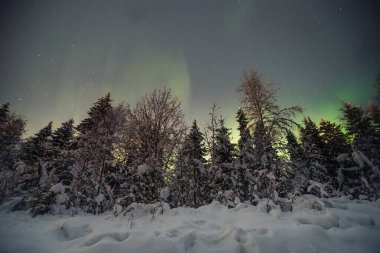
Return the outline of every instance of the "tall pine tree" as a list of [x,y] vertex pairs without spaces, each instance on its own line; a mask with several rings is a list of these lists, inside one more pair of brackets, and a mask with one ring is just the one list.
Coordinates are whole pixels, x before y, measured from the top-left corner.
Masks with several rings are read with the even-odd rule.
[[209,202],[209,191],[207,183],[207,174],[204,165],[205,161],[204,156],[206,154],[206,150],[204,146],[204,141],[203,134],[200,132],[195,119],[189,132],[185,138],[183,145],[180,151],[176,168],[174,183],[175,201],[180,206],[198,207]]
[[12,170],[16,162],[19,155],[21,139],[23,132],[24,134],[25,128],[26,120],[19,116],[9,111],[9,102],[4,104],[0,105],[0,202],[5,197],[11,194],[14,190],[14,179],[12,175],[13,171]]
[[234,157],[234,146],[230,140],[230,133],[228,128],[226,127],[223,118],[219,122],[219,126],[216,130],[215,140],[214,165],[210,169],[210,175],[209,179],[213,194],[212,198],[230,206],[234,206],[234,201],[237,196],[237,180],[238,174],[235,170],[233,165]]

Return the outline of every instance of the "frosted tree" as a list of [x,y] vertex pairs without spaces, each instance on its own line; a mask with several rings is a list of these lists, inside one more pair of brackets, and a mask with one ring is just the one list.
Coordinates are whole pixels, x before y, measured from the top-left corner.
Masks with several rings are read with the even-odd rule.
[[155,90],[141,98],[133,109],[128,108],[128,123],[124,130],[126,133],[122,143],[126,160],[124,175],[128,175],[127,181],[121,185],[120,192],[124,192],[124,196],[119,201],[123,207],[135,201],[137,202],[150,203],[160,200],[160,195],[161,189],[166,185],[164,178],[168,172],[173,168],[175,161],[175,154],[178,153],[180,142],[186,132],[184,117],[179,100],[173,96],[171,90],[166,88],[162,90]]
[[354,151],[350,154],[342,154],[338,156],[337,160],[341,166],[338,169],[337,178],[339,185],[339,194],[352,198],[367,199],[374,200],[379,198],[380,184],[380,173],[379,166],[369,159],[365,154],[360,151]]
[[15,174],[17,189],[24,198],[20,207],[27,209],[31,207],[33,214],[42,214],[48,212],[50,209],[50,205],[53,200],[49,194],[45,194],[50,186],[53,167],[52,168],[53,150],[51,139],[52,131],[52,122],[48,122],[50,123],[33,136],[27,139],[25,143],[23,143],[20,156],[21,161],[16,164]]
[[50,170],[51,164],[50,164],[53,153],[52,145],[51,141],[52,127],[52,122],[49,122],[48,125],[43,128],[37,133],[33,136],[27,139],[25,143],[22,145],[21,154],[21,163],[25,163],[24,169],[20,170],[16,170],[19,179],[19,183],[23,191],[31,191],[32,188],[41,186],[43,188],[46,184],[48,170]]
[[238,158],[235,162],[234,166],[234,170],[236,177],[236,187],[235,191],[237,192],[238,196],[241,201],[251,200],[252,194],[254,187],[255,183],[253,177],[254,163],[254,159],[253,152],[254,154],[252,138],[248,125],[248,119],[244,111],[240,107],[237,112],[236,119],[239,125],[238,128],[240,137],[238,141]]
[[216,132],[215,139],[214,155],[215,163],[218,164],[227,163],[231,163],[234,159],[234,146],[231,142],[230,137],[231,134],[229,129],[226,127],[223,119],[219,119],[219,127],[214,131]]
[[140,99],[133,110],[129,108],[129,114],[132,137],[138,145],[134,151],[136,163],[141,164],[145,163],[154,168],[161,169],[166,168],[174,163],[173,156],[177,150],[180,141],[186,130],[185,126],[184,117],[179,100],[173,96],[171,90],[166,88],[162,90],[156,90]]
[[348,142],[348,137],[343,132],[341,126],[335,123],[322,119],[319,125],[319,129],[320,135],[324,144],[324,148],[323,152],[325,157],[325,161],[324,163],[327,170],[328,175],[334,188],[338,188],[337,177],[337,169],[339,166],[336,159],[341,154],[349,153],[351,150],[350,146]]
[[337,160],[340,164],[337,177],[341,193],[352,197],[353,198],[379,198],[380,180],[379,166],[380,162],[380,137],[376,122],[371,114],[367,111],[357,106],[355,106],[349,103],[344,103],[342,108],[343,116],[342,118],[348,133],[352,139],[352,153],[344,154],[340,155]]
[[380,128],[380,103],[376,101],[371,101],[368,105],[368,111],[371,118],[373,119],[374,125],[376,128],[378,132]]
[[209,176],[210,184],[213,189],[213,198],[221,202],[233,207],[235,199],[238,195],[236,190],[237,184],[237,178],[238,176],[233,163],[235,155],[234,152],[234,146],[231,142],[230,137],[230,130],[226,127],[223,119],[220,119],[219,126],[215,131],[214,161],[214,164],[209,170],[210,175]]
[[289,157],[289,165],[292,169],[291,174],[292,172],[292,181],[293,179],[292,188],[289,192],[292,198],[303,194],[307,192],[308,177],[307,164],[307,160],[306,155],[303,150],[301,144],[297,140],[293,132],[289,131],[286,137],[287,142],[286,147]]
[[189,132],[185,138],[183,145],[180,151],[176,167],[173,185],[173,190],[175,201],[177,206],[184,206],[197,207],[209,203],[209,188],[207,184],[207,174],[204,165],[205,161],[204,156],[206,152],[203,141],[203,135],[200,131],[195,121],[194,120]]
[[323,185],[323,189],[314,188],[311,192],[311,188],[308,187],[308,191],[321,196],[323,192],[328,192],[323,190],[328,187],[331,195],[331,179],[325,165],[326,163],[326,157],[324,153],[326,148],[325,144],[322,139],[320,131],[317,125],[308,117],[303,120],[304,126],[300,130],[300,138],[302,147],[306,156],[306,160],[307,162],[305,168],[307,169],[306,174],[309,181],[309,184],[313,184],[313,182],[317,182]]
[[249,125],[253,132],[253,144],[254,152],[253,160],[254,166],[253,177],[255,181],[255,194],[259,197],[266,197],[275,198],[278,194],[276,190],[278,179],[284,177],[288,174],[284,168],[283,162],[277,155],[275,151],[282,143],[278,141],[283,139],[289,129],[296,124],[292,117],[303,110],[298,106],[293,106],[285,108],[280,108],[277,104],[277,98],[276,91],[273,87],[272,83],[262,81],[261,76],[256,72],[249,72],[244,75],[242,83],[239,90],[242,95],[242,108],[246,113],[249,120]]
[[241,162],[246,159],[253,154],[252,144],[252,137],[250,133],[250,131],[248,127],[248,120],[246,115],[244,111],[240,108],[239,108],[237,112],[236,118],[238,122],[239,126],[238,125],[239,135],[240,137],[238,141],[239,158]]
[[355,106],[349,103],[344,103],[342,108],[343,116],[343,120],[348,133],[351,137],[353,139],[352,143],[352,147],[357,150],[364,152],[370,159],[375,159],[380,160],[379,154],[379,150],[380,142],[379,133],[374,126],[373,121],[369,116],[366,111],[358,106]]
[[3,198],[7,196],[13,192],[14,185],[12,174],[12,170],[17,160],[19,153],[19,146],[21,142],[21,137],[25,130],[26,120],[22,117],[10,112],[9,109],[9,102],[4,104],[0,105],[0,203]]
[[126,113],[124,106],[120,105],[114,108],[111,104],[110,92],[105,96],[100,98],[88,112],[88,117],[83,120],[77,127],[79,134],[74,141],[75,149],[72,153],[74,157],[74,162],[72,171],[73,177],[73,184],[70,200],[76,207],[82,208],[89,212],[98,212],[109,208],[113,206],[113,196],[112,185],[115,168],[112,163],[115,161],[114,150],[114,143],[118,142],[118,133],[123,126],[125,121]]
[[74,127],[74,123],[73,118],[61,124],[61,127],[57,128],[52,134],[52,144],[54,152],[54,159],[53,163],[54,171],[54,184],[61,182],[66,186],[72,185],[72,177],[71,170],[74,160],[73,162],[71,151],[73,150],[74,132],[75,131]]
[[298,106],[293,106],[285,108],[280,108],[277,104],[277,97],[275,89],[273,87],[272,83],[268,82],[263,82],[260,75],[256,72],[251,72],[244,75],[243,81],[239,89],[242,95],[242,101],[243,109],[247,114],[252,129],[257,131],[260,136],[257,136],[258,142],[255,144],[260,146],[261,152],[265,153],[270,150],[275,139],[280,136],[286,134],[288,129],[295,125],[297,123],[291,118],[295,115],[303,110]]

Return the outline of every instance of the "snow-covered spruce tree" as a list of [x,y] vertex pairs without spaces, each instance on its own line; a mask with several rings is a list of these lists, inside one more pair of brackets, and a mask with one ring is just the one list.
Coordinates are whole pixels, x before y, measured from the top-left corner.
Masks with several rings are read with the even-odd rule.
[[301,144],[297,140],[293,132],[288,130],[286,137],[287,142],[286,147],[287,152],[289,156],[289,165],[292,169],[291,174],[292,172],[292,190],[289,192],[292,198],[303,194],[307,192],[306,190],[307,188],[308,182],[306,166],[307,166],[307,160],[306,155],[303,150]]
[[283,145],[278,141],[284,138],[287,132],[296,123],[291,119],[295,114],[303,110],[298,106],[293,106],[286,108],[280,108],[277,104],[277,96],[275,90],[270,82],[263,82],[260,75],[256,72],[246,73],[239,89],[242,95],[242,101],[243,109],[247,115],[253,132],[254,155],[253,153],[254,165],[253,175],[255,182],[255,188],[252,198],[269,198],[274,199],[281,195],[286,195],[286,191],[281,193],[277,191],[281,181],[285,181],[289,174],[287,171],[288,168],[282,160],[276,153],[276,148]]
[[308,185],[307,191],[319,196],[326,196],[332,193],[331,179],[327,170],[325,166],[326,161],[326,157],[324,155],[325,145],[321,136],[318,126],[308,117],[303,119],[303,126],[300,130],[300,137],[301,143],[304,153],[306,157],[306,167],[305,165],[306,172],[305,174],[309,182],[309,187]]
[[122,173],[127,174],[127,181],[121,185],[120,191],[124,196],[120,197],[119,204],[125,207],[133,202],[152,203],[161,200],[160,192],[166,185],[165,179],[167,172],[174,167],[175,161],[175,154],[178,153],[180,142],[186,132],[184,117],[178,97],[173,97],[171,90],[166,88],[162,90],[156,90],[140,99],[133,110],[128,107],[128,118],[129,122],[126,127],[125,131],[129,133],[126,137],[124,144],[125,157],[127,158],[125,169]]
[[379,166],[369,159],[365,154],[360,151],[354,151],[350,154],[342,154],[338,156],[337,160],[341,166],[338,170],[337,177],[339,185],[339,190],[337,194],[347,196],[353,199],[367,199],[374,200],[379,198],[380,186],[380,173]]
[[215,164],[229,163],[233,162],[234,158],[234,144],[231,143],[230,136],[231,135],[230,130],[226,127],[223,119],[220,119],[219,123],[219,127],[216,130],[215,141],[214,154]]
[[69,121],[63,122],[61,126],[55,130],[52,134],[52,143],[54,154],[53,166],[54,168],[54,177],[53,184],[57,183],[62,182],[63,185],[68,186],[72,185],[72,177],[71,170],[74,160],[73,162],[72,156],[70,152],[73,148],[74,134],[74,122],[72,118]]
[[12,169],[13,169],[19,154],[19,146],[21,142],[21,137],[25,130],[26,120],[19,116],[9,111],[9,103],[5,103],[0,105],[0,204],[4,198],[12,194],[14,187],[14,179],[12,176]]
[[189,132],[185,138],[184,142],[180,150],[175,170],[172,189],[176,206],[181,206],[198,207],[209,203],[210,199],[210,190],[207,184],[207,174],[204,165],[205,161],[204,156],[206,152],[203,141],[203,135],[200,131],[195,120],[194,121]]
[[[66,191],[71,189],[72,181],[72,176],[71,171],[73,163],[73,158],[71,153],[74,136],[74,122],[72,118],[64,123],[52,133],[51,139],[52,147],[52,154],[50,164],[51,169],[49,173],[49,179],[47,184],[42,193],[44,196],[48,196],[49,201],[54,203],[46,203],[50,205],[53,204],[57,204],[57,207],[62,210],[70,206],[67,196]],[[52,189],[57,189],[56,191],[52,191]]]
[[[16,172],[18,175],[18,183],[21,188],[23,192],[30,192],[32,188],[45,186],[47,178],[47,170],[50,166],[51,159],[53,152],[51,140],[52,128],[52,122],[49,122],[48,125],[43,128],[37,133],[33,136],[27,139],[25,143],[22,144],[20,157],[21,159],[20,167],[17,167]],[[23,162],[25,166],[21,165]]]
[[342,110],[344,123],[348,133],[352,139],[352,143],[351,146],[353,150],[351,154],[342,154],[337,159],[340,164],[340,167],[338,171],[338,180],[341,194],[347,195],[353,198],[367,198],[374,199],[379,197],[380,185],[380,173],[379,169],[380,159],[380,139],[379,132],[373,119],[365,110],[357,106],[352,105],[344,102]]
[[300,163],[305,160],[305,155],[303,151],[302,147],[298,141],[297,141],[296,137],[292,131],[288,131],[287,136],[286,134],[287,143],[286,147],[288,152],[290,161],[293,163]]
[[214,163],[209,170],[209,175],[210,185],[212,189],[212,198],[219,201],[224,204],[230,206],[234,206],[234,202],[239,201],[235,198],[238,198],[237,185],[238,174],[235,170],[233,162],[234,160],[234,146],[231,142],[230,137],[230,130],[226,127],[223,119],[220,119],[218,128],[216,128],[215,133],[214,159]]
[[368,112],[370,116],[373,120],[374,126],[379,133],[380,129],[380,103],[376,101],[371,101],[368,105]]
[[114,143],[118,142],[118,133],[123,126],[125,119],[125,109],[123,105],[112,107],[111,103],[110,92],[105,96],[100,98],[88,112],[88,117],[83,120],[77,127],[79,133],[74,142],[75,150],[71,152],[73,155],[74,162],[72,171],[73,179],[72,187],[70,197],[70,202],[77,208],[81,208],[86,211],[95,213],[110,209],[113,205],[114,198],[112,189],[113,187],[115,168],[113,163],[115,159],[113,151],[114,147]]
[[16,164],[15,174],[17,189],[24,197],[24,199],[18,208],[28,208],[32,207],[32,211],[34,215],[46,213],[50,210],[50,205],[53,201],[53,197],[52,194],[46,194],[50,185],[50,181],[52,173],[52,167],[53,149],[51,140],[52,128],[52,122],[49,122],[48,125],[43,128],[33,136],[27,139],[26,142],[22,145],[20,157],[21,161]]
[[336,159],[339,155],[351,152],[350,144],[349,146],[348,141],[348,137],[343,132],[341,126],[335,123],[322,119],[320,122],[319,129],[320,135],[324,144],[324,149],[323,151],[325,159],[324,163],[326,168],[329,179],[334,189],[338,189],[337,175],[339,164]]
[[348,133],[352,139],[352,146],[354,150],[359,150],[365,154],[369,159],[374,159],[380,162],[380,132],[376,128],[371,117],[369,116],[367,112],[358,106],[355,106],[349,103],[344,103],[342,108],[343,116],[343,120]]
[[236,118],[239,124],[238,128],[240,137],[238,141],[238,155],[234,165],[236,175],[236,179],[237,183],[235,191],[237,192],[240,201],[246,201],[251,200],[252,194],[254,187],[253,170],[253,166],[254,162],[252,137],[249,130],[248,125],[248,120],[246,114],[240,107],[237,112]]
[[246,115],[242,108],[239,108],[237,112],[236,118],[239,125],[238,128],[240,137],[238,141],[239,158],[242,164],[244,162],[250,162],[249,157],[251,157],[253,153],[252,142],[252,137],[249,130],[248,125],[248,120]]
[[[48,153],[49,154],[45,159],[44,164],[44,168],[42,168],[42,174],[39,183],[39,188],[32,194],[33,200],[31,203],[33,208],[32,213],[35,215],[43,214],[50,211],[54,204],[58,204],[60,209],[65,209],[67,204],[67,196],[65,192],[66,187],[68,189],[72,181],[71,169],[72,161],[69,151],[70,151],[70,146],[73,139],[73,119],[63,123],[61,127],[54,131],[49,138],[46,146],[49,148]],[[47,134],[51,130],[49,125],[49,131],[43,131]],[[52,189],[58,189],[53,191]]]

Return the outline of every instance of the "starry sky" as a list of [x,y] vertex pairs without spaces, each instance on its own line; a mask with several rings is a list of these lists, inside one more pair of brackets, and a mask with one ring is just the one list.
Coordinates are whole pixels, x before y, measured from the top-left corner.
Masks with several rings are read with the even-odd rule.
[[305,110],[304,114],[318,121],[321,117],[336,121],[342,101],[349,100],[358,104],[364,104],[373,97],[375,79],[380,70],[380,10],[378,1],[340,0],[239,0],[235,1],[221,0],[135,0],[112,0],[108,1],[92,0],[25,1],[11,0],[0,3],[0,102],[10,102],[12,111],[24,114],[28,118],[27,135],[33,134],[52,120],[55,127],[72,117],[78,123],[97,99],[109,91],[116,102],[124,101],[133,105],[144,94],[156,88],[169,87],[182,101],[187,120],[197,119],[201,125],[206,121],[213,101],[221,106],[220,112],[236,135],[235,113],[240,103],[240,96],[237,92],[244,71],[255,70],[262,74],[263,79],[273,81],[278,89],[279,102],[282,106],[300,104]]

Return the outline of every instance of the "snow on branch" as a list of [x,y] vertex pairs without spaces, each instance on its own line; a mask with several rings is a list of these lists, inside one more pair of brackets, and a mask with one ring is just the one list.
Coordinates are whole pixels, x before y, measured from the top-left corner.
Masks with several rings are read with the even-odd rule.
[[311,190],[315,188],[319,189],[320,192],[322,196],[330,197],[329,196],[329,195],[324,189],[325,185],[321,183],[311,180],[309,180],[310,186],[308,187],[307,192],[311,192]]

